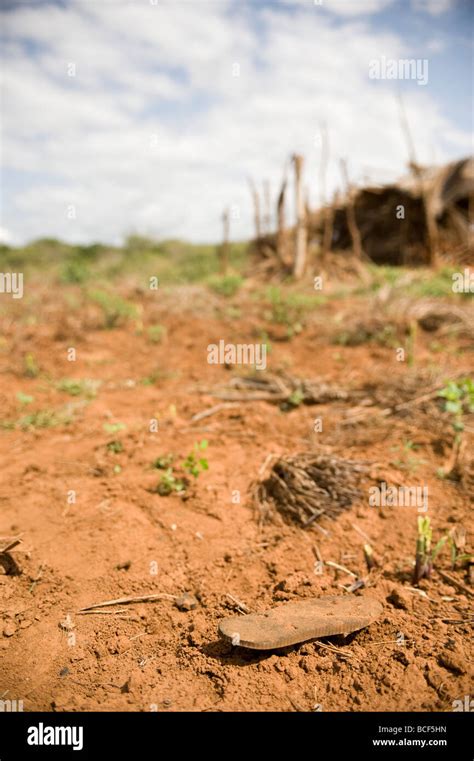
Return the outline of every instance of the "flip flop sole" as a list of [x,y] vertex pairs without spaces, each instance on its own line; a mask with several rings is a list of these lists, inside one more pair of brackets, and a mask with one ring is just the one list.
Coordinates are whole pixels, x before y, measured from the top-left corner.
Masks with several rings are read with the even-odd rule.
[[369,597],[328,596],[320,598],[310,599],[287,603],[264,612],[223,619],[219,625],[219,633],[221,637],[232,644],[252,649],[269,650],[285,647],[312,639],[340,634],[346,635],[367,626],[379,617],[383,609],[378,601]]

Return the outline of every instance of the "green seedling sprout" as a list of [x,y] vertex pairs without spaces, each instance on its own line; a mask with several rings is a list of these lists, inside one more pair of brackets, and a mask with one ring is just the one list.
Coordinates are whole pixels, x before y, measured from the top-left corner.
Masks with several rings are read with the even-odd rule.
[[452,451],[449,463],[447,467],[443,468],[442,473],[437,473],[441,477],[456,474],[459,456],[461,451],[462,439],[464,428],[464,416],[467,412],[471,413],[474,412],[474,380],[470,378],[465,378],[455,381],[449,381],[444,388],[438,392],[438,396],[445,399],[444,410],[452,415],[452,426],[454,433],[454,438]]
[[185,471],[186,471],[196,479],[202,471],[208,470],[209,466],[208,462],[206,458],[198,457],[199,452],[206,449],[208,445],[207,439],[195,444],[192,452],[188,454],[182,465]]
[[186,485],[184,480],[176,477],[171,466],[163,474],[157,487],[157,491],[160,496],[168,496],[173,492],[180,493],[185,491]]
[[443,536],[432,549],[431,545],[432,541],[432,529],[429,517],[419,517],[418,518],[418,534],[416,546],[416,551],[415,566],[413,578],[413,583],[417,585],[422,578],[430,578],[433,568],[433,564],[436,557],[442,548],[448,540],[448,535]]
[[[162,475],[156,490],[161,496],[167,496],[174,492],[181,493],[185,491],[189,483],[188,479],[184,476],[179,476],[179,470],[173,467],[174,458],[172,454],[165,456],[161,456],[154,461],[153,467],[165,471]],[[181,464],[181,469],[196,479],[203,471],[208,470],[209,466],[207,459],[198,455],[207,448],[208,444],[207,440],[203,440],[195,443],[193,449]]]
[[40,371],[38,365],[34,356],[32,353],[27,353],[24,358],[24,373],[27,377],[32,378],[36,378],[39,374]]

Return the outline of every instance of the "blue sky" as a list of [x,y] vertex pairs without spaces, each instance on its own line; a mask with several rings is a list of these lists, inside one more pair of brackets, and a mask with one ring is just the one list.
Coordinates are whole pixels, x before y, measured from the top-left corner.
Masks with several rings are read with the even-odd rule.
[[[402,173],[408,156],[399,121],[397,93],[401,91],[420,162],[439,163],[468,154],[472,149],[472,3],[467,0],[322,0],[287,0],[65,0],[61,2],[0,2],[2,45],[2,198],[0,233],[5,242],[20,243],[39,237],[59,237],[72,242],[119,241],[129,232],[206,241],[219,238],[223,206],[231,207],[231,237],[241,239],[252,233],[252,212],[246,178],[270,182],[274,202],[287,156],[296,150],[305,156],[305,180],[309,201],[315,206],[321,201],[321,123],[327,126],[330,148],[326,183],[328,196],[341,185],[339,160],[346,157],[353,182],[390,180]],[[416,78],[372,79],[368,73],[372,61],[397,61],[409,59],[427,60],[427,83],[420,85]]]

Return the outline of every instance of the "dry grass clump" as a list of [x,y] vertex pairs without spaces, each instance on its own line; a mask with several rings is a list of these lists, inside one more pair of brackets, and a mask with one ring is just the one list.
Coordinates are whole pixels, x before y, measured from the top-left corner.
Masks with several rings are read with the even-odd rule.
[[331,455],[310,453],[301,453],[294,455],[280,457],[274,462],[266,476],[254,488],[254,500],[263,520],[271,515],[276,510],[287,522],[306,527],[323,515],[333,519],[352,505],[355,499],[360,496],[359,484],[362,474],[367,469],[363,464]]
[[234,377],[226,387],[214,390],[213,395],[218,398],[231,401],[253,401],[264,400],[282,405],[295,406],[302,404],[322,404],[334,401],[346,401],[349,397],[349,392],[342,387],[315,379],[307,380],[293,377],[286,373],[268,374],[260,378],[253,375],[241,377]]

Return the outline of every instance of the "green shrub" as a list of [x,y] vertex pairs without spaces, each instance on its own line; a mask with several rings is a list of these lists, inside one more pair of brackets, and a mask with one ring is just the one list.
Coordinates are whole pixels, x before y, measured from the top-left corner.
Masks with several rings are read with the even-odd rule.
[[137,316],[137,309],[135,305],[127,301],[114,293],[98,289],[89,292],[89,298],[100,307],[104,315],[105,327],[110,329],[128,320]]
[[166,329],[163,325],[157,324],[148,327],[147,331],[148,339],[153,343],[161,343],[166,335]]
[[217,275],[209,280],[209,287],[219,295],[229,298],[234,296],[240,288],[243,282],[243,278],[237,274],[233,274],[219,277]]

